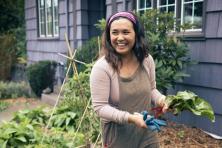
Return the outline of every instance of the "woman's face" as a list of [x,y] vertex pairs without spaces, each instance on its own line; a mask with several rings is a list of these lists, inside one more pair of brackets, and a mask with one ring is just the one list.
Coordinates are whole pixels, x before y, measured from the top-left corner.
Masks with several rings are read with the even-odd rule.
[[126,55],[131,53],[132,48],[134,47],[135,41],[135,33],[132,22],[124,18],[120,18],[120,19],[115,20],[111,23],[110,30],[110,34],[111,44],[116,51],[118,53],[122,55]]

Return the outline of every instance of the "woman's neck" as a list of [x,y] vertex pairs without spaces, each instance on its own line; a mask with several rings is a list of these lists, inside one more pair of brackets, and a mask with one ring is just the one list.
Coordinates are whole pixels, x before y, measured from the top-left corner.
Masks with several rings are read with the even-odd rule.
[[134,53],[131,52],[131,54],[129,54],[122,56],[122,65],[125,65],[131,63],[137,63],[137,59]]

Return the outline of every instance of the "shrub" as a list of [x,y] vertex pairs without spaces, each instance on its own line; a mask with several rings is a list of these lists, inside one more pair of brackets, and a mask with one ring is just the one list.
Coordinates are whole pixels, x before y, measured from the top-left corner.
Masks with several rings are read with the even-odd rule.
[[[99,49],[100,39],[96,38],[98,37],[94,37],[92,38],[88,41],[84,43],[81,47],[77,48],[76,59],[83,62],[88,63],[88,64],[91,63],[97,59],[99,55]],[[84,71],[86,68],[87,67],[81,64],[77,63],[78,72],[79,71]]]
[[[143,24],[145,29],[145,36],[147,37],[147,41],[149,45],[149,52],[155,60],[156,68],[156,77],[157,85],[158,89],[162,90],[163,93],[166,94],[168,89],[175,86],[175,82],[184,80],[182,78],[190,76],[183,71],[186,66],[191,63],[191,62],[188,56],[188,46],[183,40],[182,36],[176,36],[176,31],[185,26],[175,26],[175,20],[172,13],[161,13],[157,10],[150,10],[139,16],[139,17]],[[152,23],[156,21],[158,23]]]
[[29,85],[25,82],[19,82],[21,83],[14,82],[10,82],[8,83],[4,82],[0,82],[0,99],[9,98],[25,97],[31,97],[30,90],[30,89]]
[[31,65],[27,68],[27,74],[30,85],[35,94],[39,97],[41,96],[42,91],[48,87],[53,91],[53,85],[55,77],[56,67],[56,62],[54,61],[40,61],[36,63]]

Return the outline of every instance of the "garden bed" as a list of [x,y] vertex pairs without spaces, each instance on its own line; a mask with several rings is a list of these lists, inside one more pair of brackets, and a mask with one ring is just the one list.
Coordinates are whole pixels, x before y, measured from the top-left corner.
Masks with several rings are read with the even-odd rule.
[[162,129],[158,134],[160,138],[160,142],[161,148],[170,148],[174,147],[179,148],[177,147],[202,148],[221,148],[222,146],[222,140],[218,140],[213,138],[199,129],[186,126],[182,124],[178,124],[173,122],[167,122],[168,126],[163,128]]

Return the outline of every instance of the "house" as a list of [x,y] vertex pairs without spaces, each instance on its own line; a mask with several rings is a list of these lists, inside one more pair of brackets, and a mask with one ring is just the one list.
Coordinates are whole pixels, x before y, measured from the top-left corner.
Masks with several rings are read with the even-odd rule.
[[67,33],[71,47],[75,48],[81,45],[91,37],[98,35],[98,30],[93,26],[101,18],[107,17],[114,12],[126,10],[134,10],[142,12],[146,10],[156,8],[162,11],[173,12],[177,18],[179,18],[181,24],[188,22],[194,23],[196,27],[192,27],[186,30],[185,34],[186,38],[185,39],[188,44],[192,59],[193,59],[199,62],[198,64],[188,68],[188,73],[192,76],[185,79],[183,83],[178,83],[175,89],[170,91],[174,92],[180,90],[190,90],[194,92],[211,103],[215,112],[216,122],[212,123],[205,118],[195,116],[190,113],[186,112],[179,116],[178,117],[170,116],[172,119],[177,121],[201,128],[209,132],[222,136],[222,110],[220,106],[222,105],[222,50],[222,0],[25,0],[25,7],[26,25],[27,43],[28,59],[29,63],[47,59],[65,63],[65,59],[57,54],[58,52],[66,54],[67,50],[64,34]]

